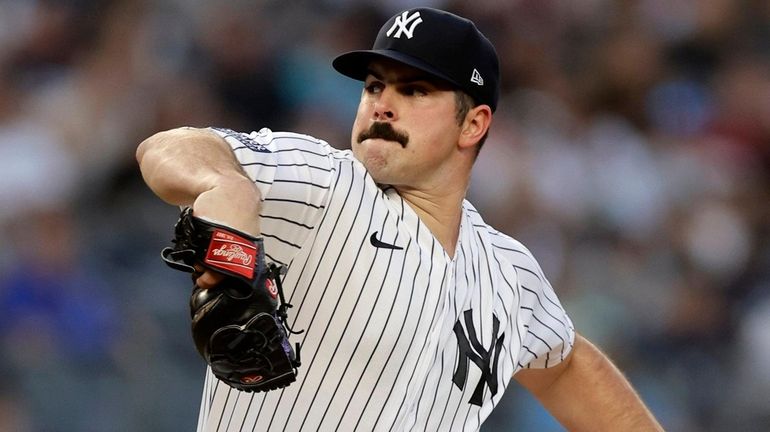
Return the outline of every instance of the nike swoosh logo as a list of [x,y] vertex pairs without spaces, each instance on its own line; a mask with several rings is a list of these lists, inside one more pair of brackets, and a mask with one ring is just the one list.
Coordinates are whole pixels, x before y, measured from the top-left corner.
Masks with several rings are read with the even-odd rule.
[[377,237],[378,232],[374,232],[370,237],[370,243],[375,247],[379,248],[399,250],[403,250],[403,248],[402,247],[380,241]]

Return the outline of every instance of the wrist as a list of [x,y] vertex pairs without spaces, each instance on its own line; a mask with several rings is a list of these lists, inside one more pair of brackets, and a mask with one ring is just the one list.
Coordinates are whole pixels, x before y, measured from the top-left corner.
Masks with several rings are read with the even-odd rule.
[[192,206],[194,215],[244,232],[255,237],[260,235],[259,216],[261,197],[259,190],[251,180],[241,175],[223,175],[214,180],[214,186],[199,194]]

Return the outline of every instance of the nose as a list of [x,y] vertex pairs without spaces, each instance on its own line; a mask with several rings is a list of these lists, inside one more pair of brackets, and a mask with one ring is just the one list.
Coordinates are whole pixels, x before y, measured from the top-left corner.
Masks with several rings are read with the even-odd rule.
[[393,102],[393,91],[385,87],[379,95],[374,103],[374,109],[373,114],[374,120],[381,121],[392,121],[396,119],[396,114]]

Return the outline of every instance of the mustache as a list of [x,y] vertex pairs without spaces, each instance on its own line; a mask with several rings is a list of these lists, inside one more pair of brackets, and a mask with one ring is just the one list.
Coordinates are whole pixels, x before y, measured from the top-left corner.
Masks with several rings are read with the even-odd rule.
[[374,122],[368,129],[360,133],[357,140],[359,144],[367,139],[380,139],[398,142],[401,146],[405,148],[409,140],[408,134],[404,132],[396,131],[390,123],[384,122]]

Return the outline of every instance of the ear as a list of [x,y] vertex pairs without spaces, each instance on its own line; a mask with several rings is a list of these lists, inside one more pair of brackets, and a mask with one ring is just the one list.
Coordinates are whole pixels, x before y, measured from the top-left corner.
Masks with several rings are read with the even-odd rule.
[[481,139],[485,135],[491,124],[492,118],[492,113],[491,108],[487,105],[480,105],[469,110],[461,127],[461,131],[458,145],[462,148],[469,148],[475,146]]

